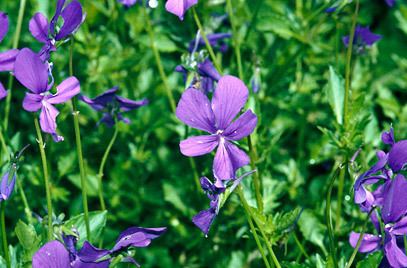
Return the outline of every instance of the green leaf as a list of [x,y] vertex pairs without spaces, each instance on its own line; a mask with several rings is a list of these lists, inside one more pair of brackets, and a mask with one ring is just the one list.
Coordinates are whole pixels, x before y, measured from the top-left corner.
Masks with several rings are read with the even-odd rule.
[[[100,237],[105,226],[106,225],[107,211],[94,211],[89,213],[89,219],[91,234],[91,238],[93,242]],[[80,248],[83,243],[87,238],[86,233],[86,229],[84,217],[83,212],[82,214],[75,216],[67,221],[65,223],[63,227],[69,230],[75,229],[79,233],[79,237],[78,244]]]
[[165,201],[166,201],[172,204],[176,208],[186,215],[189,209],[186,207],[184,203],[181,199],[176,188],[173,185],[166,183],[163,184],[164,197]]
[[38,249],[40,245],[41,240],[39,236],[37,234],[35,228],[31,224],[27,224],[20,220],[19,220],[15,228],[15,232],[18,239],[24,251],[23,257],[23,261],[27,262],[30,261],[33,255]]
[[324,254],[327,254],[327,251],[323,243],[326,231],[326,227],[322,224],[312,211],[307,209],[302,212],[301,216],[298,221],[299,228],[303,235],[307,240],[315,245],[320,247]]
[[[87,195],[91,197],[93,197],[97,196],[98,183],[97,179],[98,180],[96,175],[90,175],[88,172],[86,178]],[[74,174],[76,175],[69,175],[68,178],[78,189],[81,189],[81,179],[79,174]]]
[[326,88],[327,95],[328,99],[328,101],[335,115],[337,123],[342,124],[343,124],[343,120],[344,98],[345,91],[344,86],[344,79],[336,72],[332,66],[330,66],[329,69],[329,78],[328,85]]
[[382,257],[383,257],[381,252],[375,252],[377,253],[367,255],[367,257],[363,260],[357,263],[356,267],[359,268],[363,268],[378,267],[379,263],[380,264]]

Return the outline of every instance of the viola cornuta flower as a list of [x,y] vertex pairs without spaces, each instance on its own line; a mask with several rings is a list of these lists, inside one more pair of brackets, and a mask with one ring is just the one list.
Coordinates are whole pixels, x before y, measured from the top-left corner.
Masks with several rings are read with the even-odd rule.
[[395,0],[385,0],[386,4],[391,7],[395,4]]
[[[83,22],[85,18],[80,1],[74,0],[65,6],[66,0],[58,0],[55,13],[50,22],[48,20],[42,13],[38,12],[32,17],[29,23],[29,29],[33,37],[38,41],[44,44],[44,45],[39,53],[43,60],[48,60],[51,51],[55,51],[56,49],[55,42],[65,40],[77,30]],[[59,30],[57,28],[57,24],[60,17],[63,19],[63,23]]]
[[[225,41],[225,39],[229,39],[232,35],[229,33],[214,33],[212,34],[208,34],[207,37],[209,43],[214,49],[218,49],[220,52],[225,53],[228,49],[228,45]],[[192,53],[206,46],[204,39],[200,36],[199,39],[196,38],[189,43],[189,52]]]
[[[119,254],[125,254],[129,248],[136,247],[147,247],[152,241],[160,236],[166,231],[166,227],[158,228],[151,228],[131,227],[120,234],[114,246],[111,250],[101,249],[95,247],[86,240],[79,252],[76,248],[77,238],[71,235],[63,236],[64,244],[56,240],[47,243],[34,254],[32,262],[33,268],[48,268],[63,267],[82,268],[86,267],[95,268],[108,268],[112,259]],[[139,265],[131,256],[127,256],[122,259],[122,262],[127,262]]]
[[12,193],[14,189],[16,180],[16,175],[15,171],[11,178],[10,177],[10,173],[8,172],[6,172],[3,176],[1,180],[0,187],[0,202],[3,201],[8,200]]
[[[0,72],[9,71],[13,71],[14,67],[14,63],[17,55],[20,51],[17,49],[13,49],[0,53]],[[3,40],[7,33],[9,28],[9,21],[8,17],[6,13],[0,11],[0,42]],[[4,87],[2,83],[0,81],[0,100],[6,97],[7,95],[7,91]]]
[[[23,107],[26,111],[35,112],[41,110],[40,117],[40,124],[43,132],[51,134],[56,142],[64,140],[62,136],[57,135],[56,129],[57,127],[56,118],[60,112],[53,105],[58,104],[65,103],[80,92],[80,84],[76,77],[72,76],[66,79],[56,87],[57,91],[55,95],[50,92],[54,84],[53,78],[50,74],[48,63],[42,61],[39,55],[27,48],[23,48],[18,55],[15,64],[14,73],[17,80],[28,89],[32,92],[26,94],[23,103]],[[48,80],[51,76],[51,81]]]
[[98,96],[92,99],[82,95],[81,95],[79,99],[91,106],[94,110],[103,112],[103,116],[100,122],[104,123],[111,128],[117,120],[122,121],[126,123],[130,123],[130,119],[123,117],[122,113],[130,111],[149,104],[147,99],[143,99],[139,101],[135,101],[119,96],[116,93],[119,87],[115,87],[110,89]]
[[407,162],[407,140],[402,140],[398,142],[397,143],[394,137],[394,131],[392,127],[389,132],[384,132],[382,135],[382,140],[384,143],[392,146],[389,152],[388,157],[388,164],[393,172],[398,172],[404,168],[406,166]]
[[184,19],[184,15],[188,9],[197,4],[198,2],[198,0],[167,0],[165,7],[167,11],[177,16],[182,20]]
[[[363,52],[365,48],[365,47],[369,47],[371,46],[382,38],[382,36],[381,35],[375,34],[370,31],[369,27],[363,27],[359,25],[357,25],[355,29],[354,37],[353,40],[353,44],[358,52]],[[350,36],[346,36],[342,38],[342,40],[346,47],[348,47],[349,43]]]
[[200,156],[211,152],[218,146],[213,165],[213,169],[215,177],[222,180],[229,180],[234,178],[236,170],[249,163],[249,159],[245,152],[239,149],[234,142],[246,137],[252,133],[257,124],[257,116],[250,110],[247,111],[234,121],[233,120],[239,113],[247,101],[248,95],[248,90],[242,81],[235,77],[231,76],[223,76],[218,83],[211,102],[209,100],[205,94],[198,90],[190,88],[183,93],[176,110],[176,116],[183,122],[191,127],[208,132],[211,135],[195,136],[180,142],[180,147],[181,153],[187,156]]
[[[383,201],[379,208],[381,208],[381,220],[384,224],[384,230],[382,230],[380,225],[373,221],[375,228],[379,235],[368,234],[364,234],[359,248],[359,252],[366,253],[370,253],[379,250],[384,250],[384,257],[380,267],[391,267],[398,268],[407,267],[407,257],[404,252],[397,242],[398,240],[403,241],[403,236],[407,234],[407,195],[405,194],[407,190],[407,181],[403,175],[397,174],[395,178],[387,181],[384,186],[382,195],[383,197]],[[352,232],[349,239],[350,244],[355,247],[360,236],[359,233]],[[381,234],[384,231],[384,240]]]
[[[242,179],[248,176],[255,171],[251,171],[244,174],[238,178],[230,181],[229,186],[225,185],[222,181],[217,179],[215,183],[213,183],[206,177],[202,177],[200,180],[201,188],[207,195],[210,200],[210,207],[207,209],[200,212],[194,216],[192,220],[195,225],[206,235],[209,233],[210,228],[219,212],[222,205],[227,198],[234,190],[240,183]],[[227,196],[224,197],[225,192],[227,192]]]
[[9,28],[9,22],[8,17],[6,13],[0,11],[0,43],[3,40],[7,33]]

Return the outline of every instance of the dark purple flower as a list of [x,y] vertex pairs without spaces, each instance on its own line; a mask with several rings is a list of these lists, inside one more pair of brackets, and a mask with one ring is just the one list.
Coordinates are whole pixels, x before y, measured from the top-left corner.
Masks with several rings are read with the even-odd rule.
[[110,89],[98,96],[92,99],[82,95],[81,95],[79,99],[91,106],[94,110],[103,112],[103,116],[100,121],[111,127],[115,124],[116,120],[125,122],[126,123],[130,123],[130,119],[123,117],[122,113],[127,112],[148,104],[148,100],[144,99],[139,101],[135,101],[119,96],[116,93],[119,87],[115,87]]
[[[407,257],[404,252],[397,243],[397,239],[402,237],[407,234],[407,197],[405,194],[407,190],[407,181],[403,175],[398,174],[394,179],[386,181],[383,190],[383,201],[379,208],[381,208],[381,220],[384,224],[384,228],[385,236],[384,241],[380,235],[364,234],[359,250],[359,252],[368,253],[383,249],[386,261],[393,267],[407,267]],[[360,234],[352,232],[349,239],[350,244],[355,247],[359,238]],[[381,228],[378,222],[373,222],[378,233],[381,233]]]
[[136,4],[137,2],[137,0],[117,0],[118,2],[126,7],[130,7]]
[[14,189],[16,180],[16,174],[14,171],[11,177],[9,172],[6,172],[3,176],[1,180],[0,189],[0,202],[3,201],[8,200],[12,193]]
[[255,171],[251,171],[244,174],[238,178],[231,181],[229,187],[225,186],[222,180],[217,180],[214,184],[206,177],[202,177],[200,180],[201,188],[207,195],[210,200],[210,207],[207,209],[200,212],[194,216],[192,220],[195,225],[206,235],[207,235],[213,222],[215,218],[218,214],[221,206],[222,200],[221,196],[226,190],[228,187],[228,195],[230,195],[243,179],[253,173]]
[[326,8],[325,11],[327,13],[332,13],[336,11],[337,9],[337,7],[328,7],[330,8]]
[[[34,254],[33,259],[33,268],[52,268],[59,267],[63,268],[67,267],[78,268],[108,268],[112,259],[117,255],[124,253],[131,247],[146,247],[150,244],[152,240],[159,237],[166,231],[166,227],[160,228],[150,228],[132,227],[121,233],[112,250],[100,249],[95,247],[86,240],[79,251],[76,250],[77,237],[71,235],[63,236],[64,243],[55,240],[47,243]],[[139,266],[135,260],[131,257],[127,256],[121,262],[129,262]]]
[[4,99],[7,95],[8,94],[2,83],[0,83],[0,100]]
[[211,102],[204,93],[195,89],[188,89],[183,93],[176,110],[176,116],[183,122],[191,127],[208,132],[210,135],[191,137],[185,140],[181,141],[180,146],[181,153],[187,156],[198,156],[210,153],[218,146],[213,165],[213,170],[216,178],[223,180],[233,179],[237,169],[248,164],[249,160],[248,156],[233,143],[251,134],[257,124],[257,116],[250,110],[247,111],[234,121],[233,120],[239,113],[247,101],[248,95],[248,90],[242,81],[235,77],[231,76],[223,76],[218,83]]
[[198,3],[198,0],[167,0],[165,7],[167,11],[179,17],[180,21],[184,19],[184,15],[187,10]]
[[[369,47],[371,46],[382,38],[382,37],[383,36],[372,33],[369,29],[369,27],[363,27],[359,25],[358,25],[355,30],[353,41],[353,44],[357,50],[357,51],[362,52],[365,48],[366,46]],[[349,43],[350,36],[346,36],[342,38],[342,40],[346,47],[348,47]]]
[[39,55],[27,48],[23,48],[18,55],[15,63],[14,72],[15,76],[19,82],[32,92],[26,94],[23,103],[23,107],[26,111],[33,112],[41,110],[40,117],[40,124],[43,132],[51,134],[56,142],[63,140],[63,137],[57,135],[56,129],[57,127],[56,118],[60,112],[53,105],[58,104],[65,103],[80,92],[80,85],[78,80],[72,76],[66,79],[56,87],[57,91],[56,94],[51,94],[50,90],[52,89],[54,83],[51,75],[51,82],[49,82],[50,73],[48,64],[42,61]]
[[391,127],[389,132],[383,132],[382,136],[382,140],[384,143],[392,146],[389,152],[388,157],[388,164],[392,171],[396,173],[403,169],[406,166],[407,162],[407,140],[402,140],[398,142],[396,142],[394,135],[394,131],[392,127]]
[[254,71],[253,77],[251,79],[251,86],[254,93],[258,93],[261,88],[261,80],[260,71],[261,71],[259,67],[256,67]]
[[395,4],[395,0],[385,0],[386,4],[391,7]]
[[[36,13],[31,19],[29,23],[29,29],[33,37],[38,41],[44,44],[39,54],[40,54],[43,60],[48,60],[50,52],[56,50],[55,44],[57,41],[61,41],[67,38],[77,30],[83,22],[86,16],[83,14],[82,7],[79,1],[74,0],[64,7],[66,0],[58,0],[55,13],[50,22],[48,20],[42,13]],[[59,30],[56,32],[56,26],[60,17],[62,17],[63,23]]]
[[[223,53],[227,51],[228,47],[228,45],[223,41],[226,39],[230,38],[232,35],[229,33],[216,33],[212,34],[208,34],[207,36],[210,46],[218,50]],[[200,36],[198,40],[196,39],[192,40],[189,44],[189,52],[192,53],[206,46],[204,39]]]
[[[14,64],[16,57],[20,50],[16,49],[12,49],[7,51],[0,53],[0,72],[8,71],[12,71],[14,68]],[[0,11],[0,42],[3,40],[7,33],[9,28],[9,21],[8,17],[6,13]],[[0,81],[0,100],[1,100],[7,96],[7,92],[2,83]]]

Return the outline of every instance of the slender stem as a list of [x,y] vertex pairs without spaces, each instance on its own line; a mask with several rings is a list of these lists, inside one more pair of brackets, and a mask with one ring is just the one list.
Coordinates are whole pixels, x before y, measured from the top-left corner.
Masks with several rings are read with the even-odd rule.
[[234,14],[231,0],[227,0],[227,11],[229,14],[232,30],[233,41],[234,45],[234,49],[238,68],[238,72],[240,79],[244,81],[244,77],[242,65],[240,48],[239,35],[238,30],[237,32]]
[[[14,37],[13,44],[13,49],[17,48],[19,43],[21,31],[24,15],[24,13],[26,5],[26,0],[21,0],[19,10],[17,24]],[[8,82],[8,94],[6,99],[5,110],[5,115],[3,123],[4,130],[7,131],[9,118],[10,108],[11,103],[12,91],[11,89],[13,85],[13,75],[10,74]]]
[[350,88],[351,80],[350,82],[351,68],[351,64],[353,48],[353,44],[355,33],[355,31],[357,20],[359,9],[359,0],[356,0],[356,5],[354,14],[352,20],[352,26],[349,38],[349,41],[347,51],[346,61],[345,80],[345,84],[344,105],[344,127],[345,131],[347,130],[348,122],[349,99],[350,92]]
[[6,155],[8,153],[8,149],[5,141],[1,127],[0,128],[0,141],[2,149]]
[[189,159],[190,164],[193,171],[194,178],[195,184],[196,182],[196,186],[198,190],[199,192],[201,188],[201,187],[199,175],[197,170],[196,165],[194,158],[190,157],[188,157]]
[[329,242],[330,252],[330,256],[332,259],[333,264],[335,268],[338,268],[338,264],[337,261],[335,243],[334,234],[331,217],[331,196],[335,181],[338,176],[340,171],[342,168],[341,164],[336,170],[331,178],[329,182],[326,200],[326,219],[328,231]]
[[245,210],[255,222],[265,242],[267,248],[271,256],[275,266],[278,268],[282,268],[273,250],[269,240],[266,235],[261,224],[260,224],[255,216],[252,212],[245,198],[240,184],[237,188],[238,194]]
[[108,145],[104,154],[99,168],[98,177],[98,191],[101,209],[104,211],[106,208],[104,199],[103,194],[103,185],[102,181],[104,174],[104,169],[107,159],[114,144],[117,138],[119,130],[118,129],[117,122],[114,127],[114,133]]
[[35,116],[34,119],[34,123],[36,131],[37,137],[37,141],[39,146],[42,163],[45,186],[47,203],[48,219],[47,217],[48,223],[48,230],[47,235],[48,241],[51,241],[53,237],[52,215],[52,204],[51,197],[50,180],[48,174],[48,169],[47,160],[45,152],[45,147],[42,136],[38,120]]
[[356,245],[352,254],[346,266],[346,268],[350,268],[355,258],[359,248],[360,248],[361,243],[364,235],[365,234],[366,226],[369,221],[370,217],[372,213],[375,209],[377,207],[372,207],[371,210],[370,210],[362,228],[362,232],[361,232]]
[[[87,194],[87,190],[86,175],[83,156],[81,138],[79,122],[79,111],[77,110],[76,97],[71,100],[72,106],[72,111],[74,123],[74,128],[76,144],[78,161],[80,172],[81,184],[82,194],[82,198],[84,213],[84,217],[86,230],[87,240],[91,242],[91,237],[89,219],[88,205]],[[74,40],[72,36],[71,41],[70,51],[69,66],[69,73],[71,77],[73,74],[73,52]]]
[[240,188],[240,186],[238,186],[237,189],[240,200],[241,200],[245,211],[246,217],[249,223],[250,228],[252,232],[258,248],[265,264],[267,268],[270,268],[270,265],[268,260],[264,252],[263,246],[262,246],[258,236],[251,217],[250,213],[250,209],[247,204],[247,203],[242,200],[245,200],[243,193]]
[[299,240],[295,232],[291,233],[293,234],[293,239],[294,237],[295,242],[299,248],[301,252],[307,259],[310,258],[310,257],[305,250],[305,249]]
[[[335,230],[338,231],[339,231],[341,222],[341,218],[342,204],[344,187],[346,172],[346,168],[342,168],[339,175],[339,180],[337,198],[337,206],[336,213]],[[346,163],[348,162],[346,161],[345,161]]]
[[[253,174],[253,182],[255,191],[256,201],[258,208],[260,212],[263,212],[264,206],[261,191],[261,181],[259,171]],[[257,170],[256,165],[258,159],[257,158],[257,154],[252,142],[252,140],[250,134],[247,138],[248,145],[249,149],[249,153],[251,169],[253,170]]]
[[32,213],[29,205],[24,191],[21,182],[21,180],[17,179],[16,182],[17,182],[18,190],[20,194],[21,198],[23,202],[24,208],[24,212],[26,213],[27,219],[30,224],[32,223]]
[[170,87],[168,81],[168,79],[165,73],[160,54],[155,44],[155,37],[150,18],[145,8],[142,8],[144,16],[146,19],[146,27],[150,40],[150,45],[153,52],[158,70],[165,88],[172,112],[175,113],[176,107],[176,103]]
[[6,225],[5,222],[5,201],[1,202],[0,214],[1,220],[1,225],[2,239],[4,254],[6,262],[7,268],[11,268],[11,264],[9,251],[7,239]]
[[222,69],[214,52],[212,46],[211,46],[207,37],[205,33],[205,31],[200,21],[197,13],[195,7],[192,7],[193,15],[198,28],[203,39],[205,43],[207,49],[209,53],[214,65],[218,71],[218,72],[222,74]]

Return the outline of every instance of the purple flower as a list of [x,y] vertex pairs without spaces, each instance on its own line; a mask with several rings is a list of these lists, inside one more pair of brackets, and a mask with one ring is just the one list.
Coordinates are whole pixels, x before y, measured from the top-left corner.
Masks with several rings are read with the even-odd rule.
[[210,200],[210,207],[207,209],[200,212],[194,216],[192,220],[195,225],[206,235],[207,235],[213,222],[215,218],[218,214],[222,204],[227,198],[222,198],[222,194],[228,189],[227,194],[229,196],[240,183],[242,179],[253,173],[255,171],[251,171],[244,174],[238,178],[233,180],[228,188],[226,187],[222,181],[217,179],[214,184],[206,177],[202,177],[200,180],[202,190],[207,194],[207,196]]
[[[16,57],[20,50],[16,49],[12,49],[7,51],[0,53],[0,72],[7,71],[12,71],[14,68],[14,64]],[[8,17],[6,13],[0,11],[0,42],[3,40],[7,33],[9,28],[9,22]],[[2,83],[0,81],[0,100],[1,100],[7,96],[7,92]]]
[[3,40],[7,33],[9,28],[9,22],[8,17],[6,13],[0,11],[0,26],[1,24],[0,31],[0,43]]
[[398,142],[397,143],[394,137],[394,131],[392,127],[391,127],[389,132],[383,132],[382,135],[382,139],[383,143],[390,145],[391,145],[391,148],[388,155],[388,164],[391,169],[394,173],[398,172],[405,168],[407,164],[407,140],[402,140]]
[[198,3],[198,0],[167,0],[165,7],[167,11],[179,17],[180,21],[184,19],[184,15],[187,10]]
[[[216,33],[212,34],[208,34],[207,37],[208,40],[210,45],[214,48],[219,50],[220,52],[224,53],[228,50],[228,46],[224,41],[224,40],[230,38],[232,35],[229,33]],[[190,53],[193,53],[198,50],[206,46],[204,39],[200,36],[198,40],[196,39],[192,40],[189,44],[189,48],[188,49]]]
[[116,120],[125,122],[126,123],[130,123],[130,119],[123,117],[122,113],[127,112],[148,104],[148,100],[144,99],[139,101],[135,101],[119,96],[116,93],[119,87],[113,87],[100,95],[92,99],[82,95],[80,96],[80,100],[86,103],[94,109],[94,110],[103,112],[103,116],[100,121],[111,127],[115,124]]
[[[66,39],[78,29],[85,19],[85,15],[83,13],[81,4],[76,0],[74,0],[64,7],[66,0],[58,0],[55,13],[50,22],[48,20],[42,13],[36,13],[31,19],[29,23],[29,29],[33,37],[38,41],[44,44],[44,45],[39,53],[43,60],[48,60],[50,52],[56,50],[55,43],[62,40]],[[60,29],[56,32],[56,26],[60,17],[63,19],[63,23]]]
[[[214,91],[214,83],[220,80],[221,76],[212,63],[209,59],[205,59],[203,62],[199,62],[196,67],[196,74],[193,79],[191,83],[190,87],[201,90],[203,93],[207,94]],[[178,65],[175,70],[183,74],[184,83],[186,82],[188,74],[188,70],[184,67],[182,65]]]
[[[80,92],[80,85],[78,80],[72,76],[66,79],[56,87],[57,91],[55,95],[49,91],[52,89],[54,82],[50,73],[48,64],[42,61],[39,55],[27,48],[23,48],[18,55],[15,63],[14,72],[15,76],[19,82],[32,92],[26,94],[23,103],[23,107],[26,111],[33,112],[41,110],[40,117],[40,124],[43,132],[51,134],[56,142],[63,140],[63,136],[58,136],[56,130],[57,126],[56,121],[59,112],[53,105],[58,104],[65,103]],[[51,76],[51,82],[49,82],[49,76]]]
[[137,2],[137,0],[117,0],[117,2],[123,5],[128,8],[129,7],[130,7],[136,4]]
[[211,152],[218,146],[213,165],[214,174],[217,179],[226,180],[233,179],[237,169],[248,164],[249,160],[248,156],[233,143],[245,137],[252,133],[257,124],[257,116],[250,110],[247,111],[234,121],[233,120],[239,113],[247,101],[248,95],[248,90],[242,81],[235,77],[231,76],[223,76],[218,83],[211,102],[204,93],[195,89],[188,89],[183,93],[176,110],[176,116],[183,122],[191,127],[208,132],[211,135],[195,136],[180,142],[180,147],[181,153],[187,156],[200,156]]
[[330,8],[326,8],[325,11],[327,13],[334,13],[337,9],[337,7],[328,7]]
[[[354,45],[358,52],[363,52],[366,46],[369,47],[371,46],[382,38],[382,37],[383,36],[372,33],[369,29],[369,27],[363,27],[359,25],[358,25],[355,30],[353,41],[353,45]],[[349,43],[350,36],[346,36],[342,38],[342,40],[346,47],[348,47]]]
[[386,4],[391,7],[395,4],[395,0],[385,0]]
[[8,172],[6,172],[3,176],[1,180],[0,189],[0,202],[8,200],[12,193],[14,189],[16,180],[16,173],[14,172],[13,171],[11,179],[10,177],[10,173]]
[[[125,254],[128,249],[132,247],[147,247],[153,239],[157,238],[163,234],[166,230],[166,228],[150,228],[132,227],[121,233],[112,250],[100,249],[95,247],[86,240],[79,251],[76,250],[77,237],[71,235],[63,236],[64,244],[56,240],[47,243],[34,254],[32,264],[34,268],[45,268],[64,267],[83,268],[87,267],[92,268],[105,268],[109,267],[111,261],[117,254]],[[121,261],[126,262],[130,262],[139,266],[135,260],[132,257],[128,256]]]
[[[398,245],[397,240],[400,239],[407,234],[407,197],[405,194],[407,190],[407,181],[403,175],[397,174],[395,178],[385,182],[383,190],[383,197],[384,199],[381,206],[381,220],[384,224],[384,230],[385,236],[384,241],[380,235],[364,234],[362,240],[359,250],[359,252],[366,253],[370,253],[382,249],[384,252],[385,258],[383,262],[388,262],[391,267],[407,267],[407,257],[402,249]],[[359,238],[360,234],[352,232],[349,239],[350,244],[355,247]],[[381,233],[380,225],[374,222],[375,227],[378,233]]]

